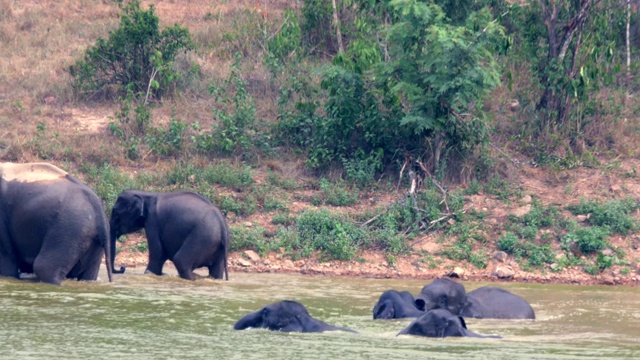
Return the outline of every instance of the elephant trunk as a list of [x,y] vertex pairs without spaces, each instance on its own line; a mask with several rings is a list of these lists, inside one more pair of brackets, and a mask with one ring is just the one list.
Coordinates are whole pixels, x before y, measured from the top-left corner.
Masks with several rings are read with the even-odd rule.
[[116,270],[115,264],[116,246],[116,242],[119,236],[117,230],[115,230],[113,226],[110,229],[111,234],[110,235],[110,247],[111,251],[110,258],[109,260],[111,265],[112,271],[115,274],[121,274],[125,272],[126,268],[122,265],[119,270]]

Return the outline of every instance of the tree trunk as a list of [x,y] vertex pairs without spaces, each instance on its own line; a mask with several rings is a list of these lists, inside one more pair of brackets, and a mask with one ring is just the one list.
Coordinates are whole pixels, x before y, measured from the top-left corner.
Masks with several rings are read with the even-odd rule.
[[336,0],[332,0],[333,12],[333,16],[334,24],[336,28],[337,38],[339,47],[339,51],[340,53],[344,53],[344,49],[340,27],[339,19],[337,9]]

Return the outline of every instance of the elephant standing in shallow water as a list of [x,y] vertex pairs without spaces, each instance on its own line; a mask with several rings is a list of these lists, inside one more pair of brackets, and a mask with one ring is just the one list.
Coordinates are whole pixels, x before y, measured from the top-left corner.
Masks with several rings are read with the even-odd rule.
[[273,331],[294,332],[312,332],[339,331],[356,332],[349,329],[334,326],[312,318],[305,307],[297,301],[285,300],[266,306],[259,310],[246,315],[236,322],[234,326],[234,330],[243,330],[249,328],[265,328]]
[[[131,190],[120,193],[113,208],[110,223],[111,233],[112,265],[115,257],[115,243],[118,237],[144,228],[149,246],[149,261],[146,271],[162,276],[162,269],[165,262],[171,259],[182,278],[194,281],[193,270],[200,267],[208,267],[210,276],[219,280],[225,275],[228,281],[228,271],[227,258],[229,246],[229,231],[224,215],[204,197],[192,192],[157,193]],[[119,272],[125,272],[123,267]]]
[[66,278],[74,278],[80,280],[97,280],[101,260],[104,252],[107,263],[108,278],[111,282],[111,271],[108,223],[100,198],[88,187],[63,170],[46,163],[28,163],[24,164],[0,163],[0,276],[8,276],[18,278],[20,273],[33,273],[40,281],[58,285]]

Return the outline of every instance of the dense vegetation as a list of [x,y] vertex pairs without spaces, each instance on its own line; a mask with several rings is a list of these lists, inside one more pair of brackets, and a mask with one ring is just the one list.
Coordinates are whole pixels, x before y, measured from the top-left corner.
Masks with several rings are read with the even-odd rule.
[[[535,203],[527,216],[510,218],[494,249],[485,247],[483,213],[464,211],[464,196],[485,192],[508,201],[521,195],[496,174],[496,164],[516,152],[543,166],[562,168],[599,165],[596,154],[629,153],[623,119],[636,111],[626,99],[636,90],[633,81],[637,68],[627,65],[627,25],[634,30],[639,17],[622,3],[609,0],[532,0],[524,4],[495,0],[304,0],[273,18],[248,9],[240,13],[220,37],[193,36],[185,25],[163,26],[153,7],[134,1],[117,1],[121,10],[119,26],[99,38],[68,68],[73,101],[86,104],[116,100],[118,107],[109,126],[110,140],[125,160],[113,161],[103,153],[79,154],[42,123],[24,148],[33,150],[39,158],[82,163],[81,172],[110,208],[121,189],[137,187],[151,190],[192,189],[212,199],[225,213],[243,217],[259,212],[271,213],[275,234],[258,227],[233,226],[233,249],[251,248],[263,253],[283,248],[294,259],[318,253],[321,258],[355,260],[362,248],[385,250],[391,264],[396,256],[411,252],[410,240],[419,235],[435,231],[452,240],[441,255],[484,267],[493,250],[501,250],[513,255],[526,267],[552,266],[553,271],[580,264],[590,274],[624,261],[624,254],[608,245],[608,235],[634,233],[638,228],[631,214],[640,204],[632,199],[603,203],[589,199],[563,210],[589,215],[589,221],[579,224],[560,215],[560,209]],[[283,156],[298,157],[318,180],[306,186],[321,193],[309,200],[312,204],[338,207],[356,205],[360,195],[373,188],[392,189],[402,182],[412,189],[388,207],[355,213],[336,213],[323,209],[290,214],[289,203],[303,184],[272,171],[265,182],[257,183],[251,170],[256,164]],[[189,121],[174,110],[169,122],[155,122],[152,113],[164,100],[181,96],[209,97],[214,105],[207,122]],[[204,84],[206,73],[189,53],[211,53],[229,65],[224,76]],[[167,168],[130,177],[117,164],[151,159],[166,161]],[[254,88],[248,73],[257,66],[264,69],[266,90]],[[259,102],[271,102],[271,118],[258,114]],[[203,21],[220,21],[216,14],[205,13]]]

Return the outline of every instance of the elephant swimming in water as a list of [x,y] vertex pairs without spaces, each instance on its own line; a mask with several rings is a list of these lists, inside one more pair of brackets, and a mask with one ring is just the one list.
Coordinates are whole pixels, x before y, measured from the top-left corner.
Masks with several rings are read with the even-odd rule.
[[[157,193],[132,190],[126,190],[119,195],[113,208],[110,223],[111,233],[112,265],[115,257],[115,243],[118,237],[144,228],[149,248],[149,260],[146,271],[161,276],[164,262],[171,260],[178,271],[180,277],[190,280],[196,279],[193,270],[200,267],[208,267],[210,277],[228,280],[228,270],[229,230],[224,216],[217,207],[200,195],[192,192]],[[122,267],[117,273],[125,272]]]
[[286,300],[268,305],[261,309],[243,316],[234,326],[234,330],[243,330],[249,328],[265,328],[273,331],[294,332],[303,332],[307,333],[312,332],[339,331],[356,332],[347,328],[337,327],[315,319],[311,317],[306,308],[298,302],[290,300]]
[[413,296],[410,292],[406,291],[399,292],[395,290],[386,290],[380,297],[373,309],[373,319],[388,319],[411,318],[421,316],[425,312],[418,309],[415,304],[415,300]]
[[482,318],[515,319],[535,319],[535,314],[533,309],[527,301],[520,297],[506,290],[500,288],[484,286],[467,293],[466,298],[466,303],[459,315],[465,317]]
[[33,273],[42,282],[58,285],[66,278],[82,280],[97,280],[102,256],[105,255],[109,282],[112,272],[110,259],[109,234],[109,227],[101,199],[87,186],[63,170],[47,163],[28,163],[22,164],[0,163],[0,276],[19,278],[20,273]]
[[451,337],[466,337],[489,338],[501,338],[500,336],[494,335],[483,335],[472,332],[467,329],[466,324],[463,318],[453,314],[445,309],[434,309],[426,312],[411,323],[397,335],[413,335],[438,338]]

